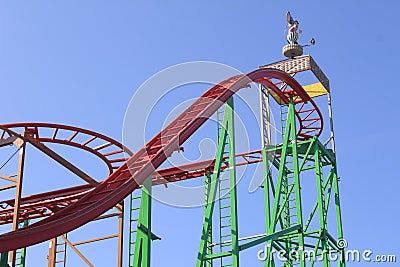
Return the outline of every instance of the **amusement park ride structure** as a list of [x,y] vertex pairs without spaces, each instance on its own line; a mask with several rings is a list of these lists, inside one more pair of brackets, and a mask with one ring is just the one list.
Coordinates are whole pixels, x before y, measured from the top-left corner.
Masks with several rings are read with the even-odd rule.
[[[1,179],[11,183],[0,188],[0,190],[15,190],[15,199],[0,200],[0,225],[10,224],[12,231],[0,235],[1,266],[26,266],[26,251],[29,246],[49,240],[48,267],[67,266],[66,253],[68,249],[79,255],[88,267],[93,265],[76,246],[113,238],[118,240],[118,266],[123,266],[124,229],[124,211],[129,213],[128,260],[129,266],[150,267],[152,241],[159,239],[151,230],[151,191],[154,186],[196,178],[203,178],[205,190],[204,220],[196,263],[196,267],[229,266],[246,266],[240,259],[240,252],[259,245],[265,245],[263,266],[345,266],[344,248],[337,244],[343,237],[331,102],[330,88],[328,80],[311,56],[301,56],[292,43],[282,51],[289,59],[263,66],[247,74],[235,76],[223,81],[209,89],[165,128],[138,151],[134,153],[112,138],[81,128],[57,124],[41,123],[17,123],[0,125],[1,132],[0,147],[12,145],[19,151],[17,176],[0,175]],[[262,164],[265,214],[265,233],[247,237],[240,237],[236,168],[248,164]],[[28,143],[85,181],[84,185],[28,196],[22,196],[25,155]],[[248,87],[251,82],[259,84],[262,137],[262,146],[259,150],[236,154],[235,147],[234,104],[234,94],[243,88]],[[159,169],[160,165],[209,119],[213,114],[217,114],[218,126],[218,145],[216,158],[186,165]],[[47,144],[58,144],[79,148],[100,158],[108,168],[109,176],[102,182],[97,181],[50,148]],[[68,233],[92,221],[117,217],[118,233],[76,243],[69,241]],[[271,145],[270,106],[274,99],[280,110],[282,135],[278,145]],[[327,95],[329,138],[324,144],[319,139],[325,125],[322,113],[314,100]],[[312,73],[318,82],[303,86],[292,77],[302,73]],[[306,211],[303,199],[313,191],[316,197],[311,208]],[[303,186],[302,179],[315,179],[314,187]],[[337,260],[332,262],[331,254],[338,255]],[[279,251],[281,258],[277,258],[272,251]],[[124,206],[125,198],[129,199],[129,207]],[[289,50],[297,55],[284,53]],[[329,218],[333,214],[335,221]]]

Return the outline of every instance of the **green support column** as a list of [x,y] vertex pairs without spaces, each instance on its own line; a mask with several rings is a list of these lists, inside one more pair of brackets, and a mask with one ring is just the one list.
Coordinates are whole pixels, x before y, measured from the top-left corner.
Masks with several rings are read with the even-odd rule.
[[[290,117],[289,118],[291,126],[291,144],[293,165],[294,183],[296,199],[296,209],[297,225],[303,225],[302,208],[301,192],[300,179],[300,172],[299,167],[297,145],[298,147],[297,140],[296,122],[295,115],[295,105],[293,101],[293,97],[291,95],[290,99],[289,112]],[[303,250],[304,252],[304,236],[301,230],[297,235],[298,241],[298,248],[296,248],[299,254],[300,258],[300,266],[305,267],[304,255]],[[288,211],[289,213],[290,208],[289,206]]]
[[[331,130],[330,142],[323,144],[318,140],[318,136],[310,136],[320,127],[318,119],[311,117],[315,110],[306,108],[298,96],[291,95],[290,90],[286,90],[287,84],[279,84],[281,91],[291,98],[289,103],[284,103],[276,98],[280,111],[282,139],[277,147],[268,147],[265,141],[269,136],[267,130],[269,126],[268,95],[269,90],[260,85],[261,93],[261,112],[263,132],[262,136],[263,142],[262,152],[264,175],[264,194],[266,230],[266,235],[252,241],[239,245],[240,250],[246,249],[262,243],[266,245],[265,250],[259,250],[260,261],[265,259],[264,267],[276,266],[291,267],[322,266],[326,267],[333,266],[345,267],[344,250],[338,246],[338,242],[343,236],[341,212],[334,140],[332,114],[329,89],[327,89],[328,95],[328,105]],[[294,75],[305,70],[299,62],[310,60],[313,72],[318,79],[327,81],[326,77],[310,58],[305,57],[302,59],[298,58],[265,66],[283,70]],[[301,180],[315,181],[315,186],[301,187]],[[329,233],[335,218],[336,220],[337,234]],[[342,255],[340,260],[331,262],[330,255],[338,256]],[[301,125],[307,126],[303,129],[296,129],[300,123],[296,120],[301,120]],[[334,206],[336,214],[327,211]],[[294,65],[300,68],[297,70],[292,70]],[[297,141],[297,130],[301,133]],[[272,164],[270,170],[268,160]],[[314,198],[315,203],[309,201]],[[318,68],[318,73],[313,71]],[[279,251],[280,256],[276,257]],[[303,198],[307,199],[303,203]]]
[[[281,198],[284,203],[288,200],[284,198],[282,192],[282,188],[284,184],[284,180],[286,176],[286,162],[288,154],[288,149],[290,145],[290,139],[291,129],[293,126],[292,118],[294,118],[294,114],[290,114],[293,112],[291,108],[289,108],[286,127],[282,146],[282,150],[279,165],[278,176],[276,184],[276,188],[275,193],[273,196],[273,205],[271,217],[270,226],[267,230],[266,235],[272,235],[276,231],[276,227],[279,220],[285,204],[281,204]],[[272,255],[272,245],[273,239],[270,239],[267,243],[266,257],[265,266],[270,267],[273,262]],[[265,197],[269,199],[269,195]],[[269,194],[270,192],[266,193]]]
[[266,221],[266,229],[268,232],[268,230],[271,226],[270,207],[270,198],[268,193],[270,190],[270,178],[269,161],[267,157],[267,155],[266,148],[263,148],[262,151],[263,163],[262,161],[263,166],[264,180],[263,184],[264,192],[264,197]]
[[[271,189],[270,181],[271,175],[271,173],[269,169],[269,161],[266,147],[263,147],[262,151],[263,163],[262,161],[263,166],[264,182],[263,181],[264,194],[264,198],[266,229],[266,233],[268,233],[271,227],[271,222],[270,197],[269,193]],[[265,261],[264,266],[274,266],[273,259]],[[271,246],[271,243],[267,243],[267,246]]]
[[[320,150],[316,148],[314,157],[315,161],[316,179],[318,198],[318,207],[320,226],[320,242],[322,251],[327,251],[328,245],[328,241],[326,235],[327,230],[326,227],[327,222],[326,219],[326,214],[324,197],[323,176],[320,160]],[[328,256],[325,252],[323,255],[322,253],[322,258],[323,266],[325,267],[329,267]]]
[[213,213],[216,194],[217,193],[218,179],[222,162],[223,156],[224,144],[226,139],[227,125],[227,120],[225,116],[222,127],[219,137],[220,143],[219,142],[216,158],[216,162],[215,162],[213,174],[211,180],[211,184],[209,184],[209,192],[207,206],[205,211],[204,220],[198,255],[197,261],[196,263],[196,267],[203,267],[206,255],[207,249],[207,242],[212,223],[212,215]]
[[148,177],[144,182],[142,186],[142,195],[140,207],[140,213],[138,222],[138,226],[135,245],[135,249],[133,263],[133,267],[150,267],[151,251],[151,242],[153,238],[153,235],[151,231],[151,201],[152,177]]
[[[210,170],[208,170],[208,171],[204,178],[205,178],[205,186],[204,188],[205,192],[205,196],[204,203],[205,201],[204,209],[205,214],[210,201],[209,196],[210,198],[210,186],[212,182],[212,176],[210,172]],[[210,223],[207,241],[206,240],[207,244],[212,244],[213,240],[212,231],[213,227],[212,226],[212,220]],[[205,264],[204,263],[205,267],[213,267],[213,260],[211,259],[209,260],[207,260]],[[211,246],[207,246],[207,255],[209,255],[213,253],[213,249]]]
[[230,179],[230,190],[231,212],[231,223],[232,257],[232,267],[239,267],[239,247],[238,224],[237,196],[236,182],[236,178],[235,145],[235,139],[234,116],[234,107],[233,96],[228,100],[225,112],[227,116],[228,125],[229,153],[229,163],[230,171],[229,169]]
[[[338,239],[342,239],[344,238],[343,234],[343,230],[341,214],[340,200],[339,189],[339,178],[337,175],[336,161],[333,166],[334,170],[333,169],[334,174],[333,179],[334,188],[334,192],[335,198],[334,198],[336,214],[336,218],[338,235]],[[341,255],[338,267],[344,267],[346,266],[345,261],[345,255],[344,248],[340,248],[340,253]]]
[[[338,247],[337,241],[343,238],[342,223],[339,196],[339,190],[335,155],[333,149],[323,144],[318,140],[318,136],[297,140],[297,124],[296,111],[300,104],[296,102],[290,96],[290,103],[282,106],[281,113],[283,129],[282,143],[274,148],[263,143],[262,152],[264,200],[265,208],[266,234],[249,241],[242,241],[238,244],[237,223],[237,194],[234,187],[236,180],[234,169],[234,152],[233,114],[228,111],[229,106],[233,107],[233,103],[228,102],[219,134],[217,154],[213,174],[207,184],[207,197],[201,242],[196,267],[211,267],[212,261],[220,258],[222,266],[239,266],[239,252],[266,243],[266,251],[260,250],[258,255],[265,259],[264,266],[269,267],[281,266],[286,267],[298,266],[302,267],[318,265],[328,267],[334,264],[340,267],[345,267],[344,250]],[[230,239],[212,243],[211,228],[214,203],[220,184],[224,179],[221,175],[221,163],[228,164],[227,155],[224,147],[229,144],[229,165],[230,173],[229,180],[232,191],[230,191],[230,205],[222,205],[225,210],[229,207],[231,212],[230,216],[223,215],[224,218],[231,218],[232,224],[232,231],[230,236],[223,236]],[[328,211],[333,195],[336,214],[337,234],[335,238],[328,230],[328,222],[332,222],[333,217],[328,219]],[[315,187],[301,188],[301,179],[315,180]],[[339,253],[343,256],[339,261],[331,262],[329,257],[334,253],[337,257]],[[217,253],[215,247],[219,244],[224,244],[230,251],[220,249]],[[307,120],[309,114],[304,111],[298,113],[302,120]],[[221,260],[227,258],[232,259],[232,263],[226,263]],[[315,198],[315,203],[310,202],[310,197]],[[306,197],[307,201],[303,203],[302,197]],[[275,257],[279,253],[279,260]]]
[[[222,127],[219,134],[216,160],[211,181],[207,186],[208,190],[208,200],[206,204],[202,233],[196,266],[198,267],[202,267],[206,266],[206,262],[210,263],[214,259],[226,257],[231,257],[232,262],[229,266],[238,267],[239,265],[239,249],[237,205],[235,157],[234,122],[234,116],[233,97],[227,101],[222,124]],[[231,236],[231,251],[227,252],[222,252],[215,254],[209,254],[213,250],[208,247],[207,241],[211,239],[210,238],[214,207],[218,188],[226,141],[229,147],[229,164],[230,204]],[[224,266],[222,261],[220,266]]]

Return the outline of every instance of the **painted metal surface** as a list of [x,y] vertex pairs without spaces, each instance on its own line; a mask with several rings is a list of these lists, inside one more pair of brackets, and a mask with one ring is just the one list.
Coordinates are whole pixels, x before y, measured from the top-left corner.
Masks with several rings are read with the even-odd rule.
[[315,83],[303,86],[304,90],[308,93],[308,95],[312,98],[328,94],[329,93],[322,84],[323,83],[317,82],[319,83]]
[[[316,139],[322,131],[322,116],[311,97],[329,93],[321,82],[312,88],[302,87],[288,75],[276,70],[266,68],[241,76],[235,76],[213,87],[132,157],[128,159],[118,156],[124,149],[122,145],[105,136],[79,128],[54,124],[34,123],[3,124],[0,144],[9,144],[20,138],[32,144],[53,158],[58,157],[42,143],[60,143],[83,149],[96,155],[106,163],[111,175],[101,183],[93,181],[78,169],[64,161],[59,163],[92,184],[50,192],[28,197],[18,198],[20,203],[15,205],[15,199],[1,202],[10,208],[0,210],[0,224],[47,216],[59,212],[31,226],[0,236],[0,251],[14,250],[55,236],[71,230],[96,218],[108,209],[122,201],[125,196],[142,185],[143,193],[135,240],[133,249],[131,266],[150,266],[151,240],[157,238],[151,231],[151,198],[149,193],[152,186],[205,176],[207,189],[204,222],[197,266],[206,267],[216,266],[214,260],[220,260],[220,266],[225,266],[222,259],[230,259],[226,266],[239,266],[239,252],[263,243],[267,243],[266,255],[271,255],[271,249],[283,251],[287,260],[285,266],[303,266],[315,264],[315,258],[305,258],[301,252],[312,247],[316,256],[320,256],[324,267],[331,265],[326,252],[344,254],[344,249],[337,246],[337,241],[343,237],[339,190],[334,146],[330,94],[328,99],[330,111],[332,149],[328,149]],[[233,108],[232,95],[252,81],[259,82],[263,94],[273,96],[287,111],[282,112],[283,130],[283,143],[275,147],[264,146],[261,150],[235,155],[234,147],[233,116],[229,111],[223,121],[225,130],[220,131],[217,158],[161,170],[155,170],[169,156],[215,112],[224,103]],[[266,233],[239,239],[237,201],[235,186],[235,166],[262,162],[264,169],[264,178]],[[212,215],[220,183],[220,173],[229,171],[229,199],[230,239],[212,243]],[[315,169],[317,196],[314,207],[308,215],[303,209],[300,178],[303,173]],[[309,57],[298,61],[279,63],[275,68],[288,68],[308,70],[318,73],[319,67],[315,67],[313,59]],[[328,232],[328,212],[331,195],[335,197],[336,238]],[[101,239],[119,237],[119,252],[118,266],[122,266],[122,242],[123,214],[119,213],[120,233],[116,235],[82,242],[93,242]],[[270,161],[277,170],[277,177],[275,181],[268,165]],[[213,246],[225,246],[230,249],[213,253]],[[80,134],[90,135],[86,140],[77,142],[75,138]],[[267,258],[264,266],[276,266],[273,258]],[[263,128],[263,142],[268,139],[268,130]],[[0,265],[7,261],[7,254],[2,253]],[[69,133],[69,139],[59,137],[62,131]],[[338,266],[345,267],[345,262],[339,257]],[[300,257],[290,257],[291,251],[296,251]],[[311,94],[309,88],[318,90],[317,95]],[[100,145],[90,145],[97,139],[101,141]],[[23,241],[28,234],[34,241]],[[116,147],[110,152],[101,151],[110,147]],[[318,221],[318,229],[309,229],[315,226],[314,220]],[[90,262],[81,254],[83,260],[90,266]],[[26,251],[22,249],[21,254],[24,260]],[[50,229],[54,232],[50,235],[44,231]],[[70,244],[74,251],[76,244]],[[329,166],[329,172],[323,171]],[[225,151],[228,143],[229,152]]]
[[[61,144],[82,149],[95,155],[105,162],[110,174],[126,160],[120,156],[125,153],[132,154],[129,150],[124,148],[120,143],[110,138],[95,132],[76,127],[56,124],[42,123],[15,123],[13,124],[8,124],[6,129],[3,125],[1,133],[2,140],[1,145],[9,145],[13,144],[17,146],[20,153],[19,160],[18,174],[14,177],[1,176],[1,178],[15,183],[16,191],[16,198],[11,200],[5,200],[0,202],[1,206],[0,211],[0,224],[4,224],[13,223],[13,228],[15,231],[23,220],[26,223],[30,220],[48,216],[58,211],[75,202],[81,197],[98,185],[99,183],[67,160],[45,145],[45,143]],[[23,167],[25,150],[25,144],[31,144],[45,154],[90,184],[48,192],[26,197],[21,197]],[[118,266],[122,266],[123,230],[123,204],[116,205],[117,213],[104,215],[97,218],[98,219],[113,217],[118,215],[118,234],[79,242],[79,244],[94,242],[116,237],[118,238]],[[26,248],[23,248],[8,252],[10,266],[21,267],[25,265],[26,253]],[[63,243],[68,244],[62,238],[66,238],[66,234],[57,238],[53,238],[54,247],[49,250],[48,261],[49,266],[54,266],[60,262],[61,264],[58,246],[58,240]],[[70,248],[86,262],[77,248],[74,243]],[[8,253],[4,253],[4,259],[7,258]],[[64,254],[62,262],[66,263]],[[28,225],[24,224],[24,228]]]
[[119,142],[102,134],[82,128],[66,125],[49,123],[31,122],[22,122],[20,123],[0,124],[0,135],[2,140],[14,136],[21,137],[22,132],[26,132],[30,135],[27,137],[33,139],[41,143],[47,143],[60,144],[82,149],[93,154],[102,160],[106,164],[110,174],[116,170],[126,159],[124,155],[124,152],[131,155],[130,150],[125,147]]
[[321,82],[325,89],[329,92],[330,90],[329,80],[313,58],[309,55],[304,55],[306,56],[297,57],[293,59],[285,60],[274,63],[269,64],[259,67],[262,68],[273,68],[281,70],[289,74],[294,74],[305,71],[311,70],[317,79]]
[[[94,219],[120,202],[134,190],[162,164],[174,151],[178,151],[180,146],[225,102],[240,89],[248,86],[249,82],[254,81],[262,84],[275,91],[283,101],[289,103],[291,95],[296,106],[296,117],[300,126],[296,134],[301,139],[306,140],[322,132],[322,117],[316,105],[296,80],[286,73],[275,69],[259,69],[248,74],[230,78],[211,88],[163,130],[98,186],[76,202],[57,213],[41,221],[19,230],[4,234],[0,236],[0,252],[8,251],[41,242],[70,231]],[[313,122],[309,122],[306,116],[302,116],[303,113],[316,115],[319,117]],[[303,108],[307,105],[311,105],[313,110],[311,113]],[[281,90],[276,84],[285,83],[285,87]],[[1,128],[8,130],[5,126]],[[87,145],[80,143],[81,146]],[[33,132],[34,136],[38,134]]]
[[[22,197],[20,205],[20,214],[19,221],[36,219],[49,216],[75,202],[91,190],[93,190],[93,185],[86,184],[78,186]],[[198,162],[171,167],[159,170],[152,175],[153,186],[158,185],[201,177],[208,173],[212,174],[214,169],[215,159],[211,159]],[[257,163],[262,161],[261,150],[256,150],[248,152],[236,154],[235,166],[240,166]],[[14,215],[14,199],[10,199],[0,201],[0,207],[4,207],[0,211],[0,225],[12,223]],[[221,166],[222,171],[230,166],[227,163]]]
[[[235,267],[239,266],[239,241],[238,216],[236,180],[236,176],[234,120],[234,102],[232,96],[226,103],[223,120],[218,122],[218,130],[219,134],[218,141],[218,151],[216,157],[213,174],[210,179],[206,184],[207,188],[205,201],[205,213],[202,233],[199,251],[196,266],[201,267],[208,267],[214,265],[214,260],[218,259],[220,263],[219,266],[223,267],[230,266]],[[212,241],[213,233],[213,214],[215,210],[215,205],[218,205],[218,224],[214,229],[218,229],[218,243],[213,245]],[[223,164],[228,164],[228,168],[222,168]],[[218,248],[218,252],[214,252],[214,248]],[[225,170],[228,175],[223,175]]]

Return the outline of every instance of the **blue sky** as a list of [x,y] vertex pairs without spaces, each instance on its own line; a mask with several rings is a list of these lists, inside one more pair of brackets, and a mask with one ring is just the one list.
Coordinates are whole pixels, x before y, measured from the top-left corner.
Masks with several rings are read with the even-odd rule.
[[[313,36],[317,44],[308,50],[330,79],[333,97],[335,126],[345,235],[352,249],[370,249],[379,254],[400,254],[396,238],[400,233],[398,226],[398,189],[400,185],[397,169],[399,163],[396,133],[400,130],[398,122],[398,52],[397,15],[400,4],[396,1],[203,1],[191,3],[187,1],[69,1],[0,1],[0,84],[2,99],[1,123],[21,121],[42,121],[74,125],[100,132],[120,140],[125,111],[134,92],[150,76],[169,66],[188,61],[203,60],[224,63],[246,73],[259,66],[282,59],[281,48],[284,43],[285,12],[290,10],[298,21],[303,32],[301,41],[306,42]],[[201,223],[201,209],[180,209],[156,205],[154,228],[163,239],[154,245],[154,266],[170,266],[165,263],[174,260],[174,266],[193,266],[198,245]],[[40,159],[37,155],[28,166],[39,191],[49,180],[35,164]],[[32,264],[45,261],[47,243],[39,252],[28,255],[28,259]],[[62,174],[56,166],[44,172],[52,176]],[[350,266],[364,266],[365,263],[355,263]],[[395,266],[383,263],[378,266]]]

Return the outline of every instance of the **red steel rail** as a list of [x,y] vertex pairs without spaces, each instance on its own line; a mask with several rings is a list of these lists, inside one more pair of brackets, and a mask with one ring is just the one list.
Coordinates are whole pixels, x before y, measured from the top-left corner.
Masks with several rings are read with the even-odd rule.
[[247,87],[250,82],[260,83],[272,90],[280,97],[283,103],[289,103],[291,97],[296,105],[296,116],[298,120],[298,138],[304,140],[321,133],[323,124],[321,114],[316,105],[297,81],[283,71],[265,68],[256,70],[245,75],[234,76],[214,86],[206,92],[157,135],[106,179],[83,197],[53,215],[22,229],[0,235],[0,252],[4,252],[33,245],[73,230],[93,220],[120,202],[140,185],[148,177],[175,151],[179,151],[180,146],[213,114],[233,95],[242,88]]
[[[56,212],[77,201],[88,192],[93,189],[93,185],[87,184],[88,185],[77,186],[59,190],[29,196],[21,198],[19,221],[35,219],[49,216]],[[208,160],[166,168],[153,173],[153,185],[157,185],[186,180],[204,176],[207,173],[213,174],[214,169],[215,159]],[[12,223],[14,214],[14,199],[0,201],[0,225]],[[261,150],[259,150],[237,154],[236,166],[240,166],[250,164],[257,163],[262,161]],[[224,169],[229,167],[226,163],[220,168]]]
[[[86,185],[72,187],[25,197],[21,198],[19,221],[34,219],[49,216],[75,202],[89,191],[93,189],[92,185],[88,184]],[[14,214],[14,206],[15,200],[11,199],[0,201],[0,225],[12,223]]]

